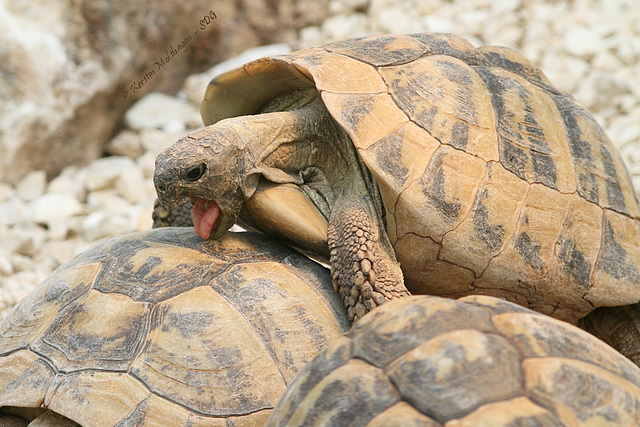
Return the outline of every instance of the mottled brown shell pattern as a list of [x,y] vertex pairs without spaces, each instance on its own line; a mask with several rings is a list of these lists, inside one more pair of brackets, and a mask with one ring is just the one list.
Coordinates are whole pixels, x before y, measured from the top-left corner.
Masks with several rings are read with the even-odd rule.
[[540,426],[628,426],[640,424],[640,369],[627,359],[589,334],[573,326],[502,300],[485,296],[471,296],[456,300],[427,296],[414,296],[389,302],[364,317],[343,337],[334,341],[296,376],[272,413],[267,426],[289,426],[352,425],[373,427],[410,425],[456,427],[535,425]]
[[0,407],[13,406],[48,408],[83,425],[134,425],[149,424],[206,426],[263,425],[277,400],[295,374],[331,340],[341,335],[349,326],[343,304],[332,288],[328,270],[283,246],[254,233],[228,233],[218,241],[202,241],[191,229],[165,228],[109,240],[90,249],[61,267],[18,305],[0,327]]
[[206,124],[254,111],[264,100],[282,91],[315,86],[333,117],[347,131],[379,186],[386,209],[387,230],[411,292],[455,297],[477,293],[499,296],[559,318],[574,321],[598,306],[631,304],[640,300],[640,210],[629,176],[618,152],[591,115],[569,95],[554,88],[541,71],[513,49],[490,46],[475,48],[463,38],[447,34],[417,34],[390,36],[373,36],[339,42],[286,55],[254,61],[211,82],[201,108]]

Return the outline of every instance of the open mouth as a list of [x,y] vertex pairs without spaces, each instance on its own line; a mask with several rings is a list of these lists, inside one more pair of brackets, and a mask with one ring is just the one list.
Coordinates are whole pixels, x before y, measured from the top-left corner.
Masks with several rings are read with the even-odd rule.
[[192,216],[196,233],[203,239],[208,239],[214,229],[221,212],[221,210],[218,204],[215,200],[208,200],[196,198],[193,205],[192,212]]

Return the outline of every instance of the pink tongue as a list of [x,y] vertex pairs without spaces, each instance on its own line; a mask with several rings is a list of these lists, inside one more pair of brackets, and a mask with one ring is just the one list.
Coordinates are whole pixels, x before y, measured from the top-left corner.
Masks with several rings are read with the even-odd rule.
[[196,200],[192,209],[192,216],[197,234],[204,239],[208,239],[220,214],[220,208],[216,201],[212,200],[196,199]]

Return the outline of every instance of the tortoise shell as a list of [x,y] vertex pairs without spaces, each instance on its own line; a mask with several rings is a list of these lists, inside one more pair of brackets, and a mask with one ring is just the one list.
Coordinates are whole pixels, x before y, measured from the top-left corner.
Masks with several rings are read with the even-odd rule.
[[413,296],[390,302],[366,315],[344,336],[336,340],[298,373],[281,398],[268,421],[267,426],[312,426],[337,425],[378,426],[512,426],[519,425],[554,426],[627,426],[640,424],[640,370],[627,359],[591,335],[571,325],[502,300],[486,296],[471,296],[456,300],[427,296]]
[[17,408],[42,408],[31,416],[36,416],[46,408],[83,425],[139,425],[143,424],[184,425],[263,425],[281,393],[298,370],[313,358],[330,340],[340,335],[350,326],[341,300],[333,291],[329,271],[310,260],[256,233],[228,233],[219,241],[203,241],[190,229],[166,228],[103,241],[62,266],[16,306],[0,327],[0,413],[25,413]]
[[316,87],[332,117],[345,129],[378,185],[386,211],[386,228],[410,291],[451,297],[478,294],[499,296],[565,320],[576,321],[598,306],[628,305],[640,300],[640,212],[637,198],[620,155],[593,117],[568,94],[554,88],[541,71],[517,52],[507,48],[491,46],[475,48],[465,40],[450,34],[376,35],[342,41],[281,56],[259,59],[211,81],[200,109],[207,126],[222,119],[256,112],[265,101],[285,91]]

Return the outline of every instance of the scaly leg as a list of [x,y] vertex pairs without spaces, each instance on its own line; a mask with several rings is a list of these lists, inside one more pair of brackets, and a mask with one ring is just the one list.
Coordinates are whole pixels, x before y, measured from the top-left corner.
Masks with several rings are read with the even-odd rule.
[[579,321],[579,326],[591,333],[621,353],[637,365],[640,366],[640,302],[629,306],[601,307],[596,309],[584,318]]
[[339,291],[348,310],[349,319],[354,322],[376,307],[388,301],[410,295],[404,284],[403,275],[385,231],[366,211],[354,203],[333,212],[330,219],[328,229],[328,241],[330,252],[330,259],[334,288]]

